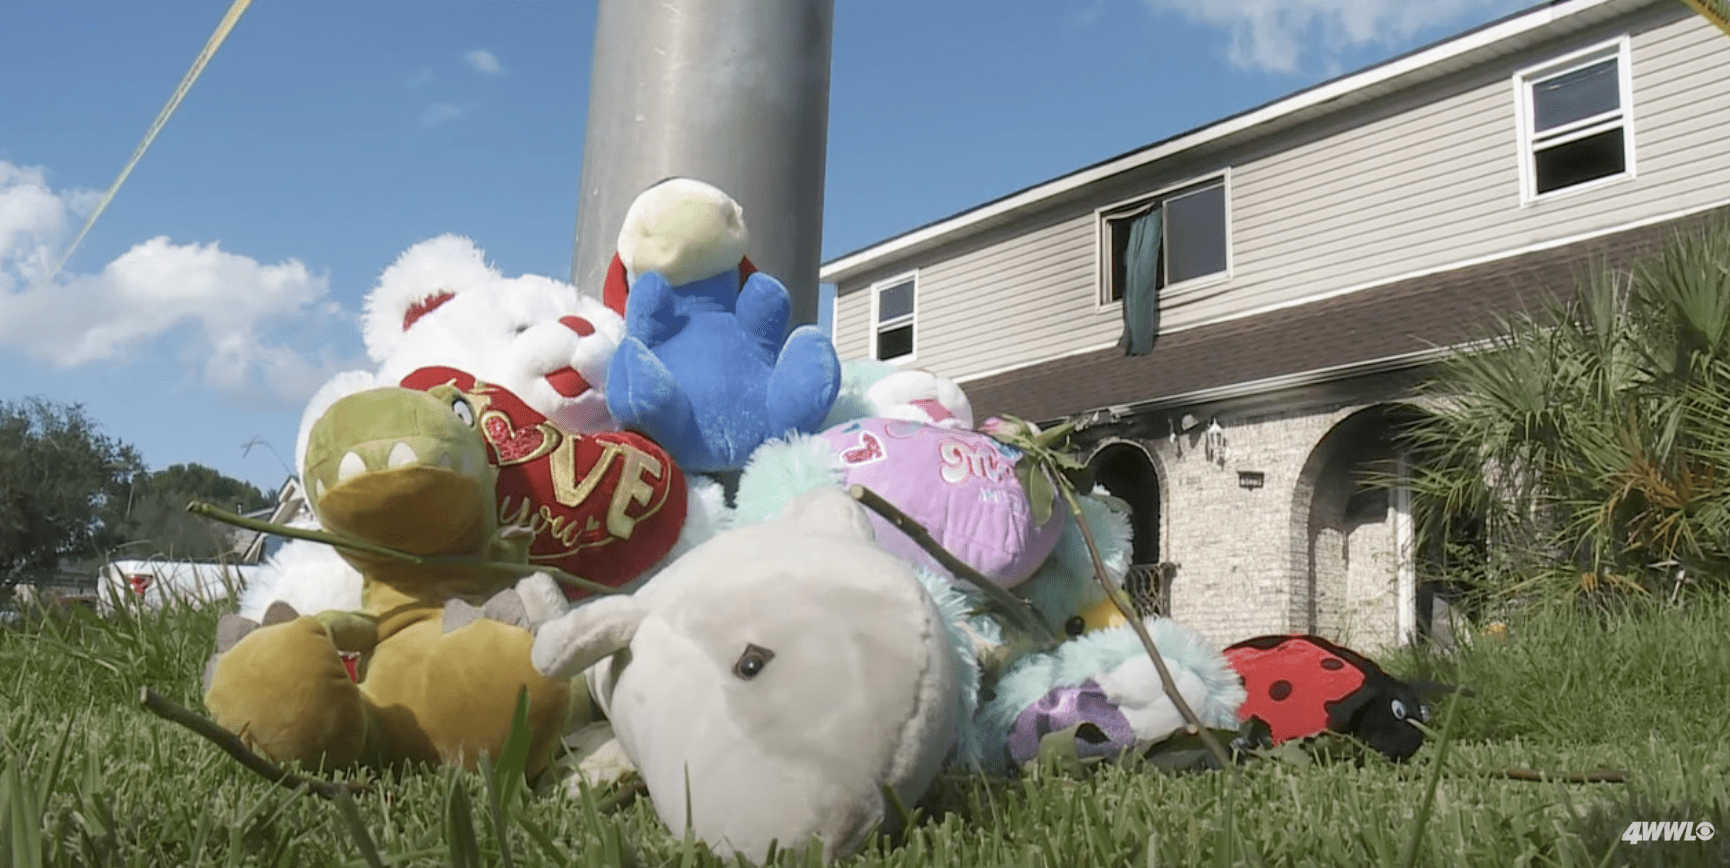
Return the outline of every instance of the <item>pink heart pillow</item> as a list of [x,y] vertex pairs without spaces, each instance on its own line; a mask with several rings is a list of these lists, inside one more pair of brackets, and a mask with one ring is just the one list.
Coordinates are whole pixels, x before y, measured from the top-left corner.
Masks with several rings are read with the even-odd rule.
[[[1037,525],[1030,502],[1014,471],[1021,452],[984,434],[906,420],[868,418],[836,426],[822,435],[840,457],[848,485],[866,485],[926,528],[944,548],[1001,586],[1012,587],[1028,579],[1056,546],[1064,523],[1055,502],[1046,523]],[[871,517],[881,547],[939,574],[955,578],[912,539],[873,513]]]

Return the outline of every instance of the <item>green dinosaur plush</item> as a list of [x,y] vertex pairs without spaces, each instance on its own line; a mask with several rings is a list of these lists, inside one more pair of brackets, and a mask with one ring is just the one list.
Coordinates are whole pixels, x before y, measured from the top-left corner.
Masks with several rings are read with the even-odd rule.
[[[510,728],[520,688],[528,687],[532,774],[544,767],[571,714],[587,717],[587,692],[537,673],[530,660],[532,634],[519,625],[484,617],[453,627],[445,612],[472,611],[516,581],[510,572],[447,563],[425,564],[345,549],[341,554],[363,574],[362,611],[301,616],[252,630],[212,664],[204,703],[219,723],[272,760],[332,768],[443,762],[473,768],[482,753],[498,758]],[[322,527],[349,538],[421,556],[453,556],[526,562],[528,536],[498,524],[494,501],[495,473],[473,410],[462,395],[449,386],[423,391],[392,387],[359,392],[337,401],[311,428],[303,477]],[[341,653],[360,654],[352,678]]]

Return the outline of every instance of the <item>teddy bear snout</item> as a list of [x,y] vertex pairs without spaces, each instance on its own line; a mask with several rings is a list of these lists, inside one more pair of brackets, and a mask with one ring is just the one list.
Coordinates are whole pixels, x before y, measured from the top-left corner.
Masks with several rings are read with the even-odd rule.
[[590,390],[591,384],[572,367],[565,368],[549,373],[544,377],[557,393],[567,398],[575,398]]

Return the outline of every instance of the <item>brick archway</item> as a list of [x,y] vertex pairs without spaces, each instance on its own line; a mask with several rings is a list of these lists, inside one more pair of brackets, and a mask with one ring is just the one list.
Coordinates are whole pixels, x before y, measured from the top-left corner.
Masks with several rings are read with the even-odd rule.
[[1164,478],[1152,453],[1140,443],[1127,440],[1110,440],[1101,444],[1091,455],[1087,464],[1090,480],[1130,506],[1133,554],[1131,571],[1126,583],[1130,592],[1139,602],[1161,611],[1169,609],[1166,581],[1158,566],[1162,561]]
[[1401,472],[1402,455],[1396,437],[1398,430],[1424,412],[1412,404],[1384,403],[1358,409],[1337,421],[1312,449],[1299,474],[1293,500],[1291,549],[1294,564],[1288,622],[1292,629],[1371,646],[1393,645],[1410,632],[1412,599],[1415,588],[1409,496],[1403,490],[1376,484],[1372,480]]

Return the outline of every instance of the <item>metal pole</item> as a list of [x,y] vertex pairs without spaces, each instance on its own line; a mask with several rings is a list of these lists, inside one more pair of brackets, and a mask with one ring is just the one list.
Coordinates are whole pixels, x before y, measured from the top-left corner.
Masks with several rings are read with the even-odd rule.
[[599,0],[571,281],[584,293],[599,297],[625,211],[641,190],[669,176],[688,176],[719,186],[741,203],[751,234],[749,254],[754,265],[784,282],[792,296],[794,324],[816,322],[834,0]]

